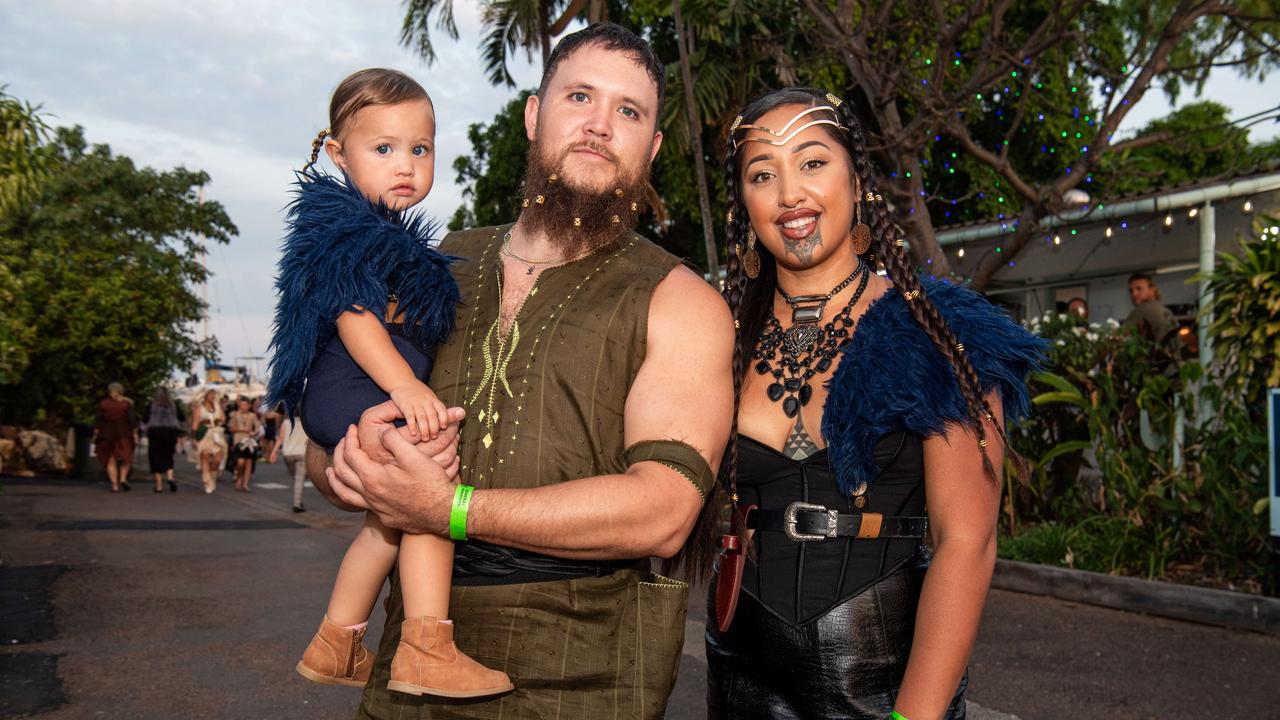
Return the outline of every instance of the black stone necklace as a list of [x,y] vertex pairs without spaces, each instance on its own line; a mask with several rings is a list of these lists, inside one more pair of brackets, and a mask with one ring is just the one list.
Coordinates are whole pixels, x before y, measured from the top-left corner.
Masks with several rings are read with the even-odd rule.
[[[787,418],[794,418],[813,396],[809,382],[814,375],[828,371],[841,347],[848,341],[850,328],[855,325],[850,313],[865,290],[869,279],[868,265],[860,262],[852,274],[826,295],[789,297],[781,288],[777,290],[792,308],[792,327],[784,331],[775,313],[771,313],[757,347],[753,352],[756,372],[761,375],[771,374],[775,380],[765,389],[770,401],[780,402]],[[825,303],[856,279],[860,282],[845,307],[828,323],[820,325]],[[776,368],[772,363],[776,356],[778,363]]]

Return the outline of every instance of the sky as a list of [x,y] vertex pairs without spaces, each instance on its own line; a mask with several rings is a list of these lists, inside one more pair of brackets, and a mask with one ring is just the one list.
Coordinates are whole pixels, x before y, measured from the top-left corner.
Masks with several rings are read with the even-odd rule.
[[[479,46],[480,24],[475,2],[455,2],[459,41],[434,32],[438,60],[430,67],[398,44],[403,8],[401,0],[311,0],[307,2],[219,0],[192,3],[152,0],[0,0],[0,82],[9,94],[43,106],[51,125],[83,125],[89,142],[109,144],[115,152],[162,171],[179,166],[206,171],[212,178],[205,197],[223,204],[240,232],[229,245],[212,247],[209,256],[210,333],[219,339],[224,363],[266,354],[275,299],[273,284],[292,172],[306,162],[312,138],[326,124],[328,99],[339,80],[357,69],[377,66],[401,69],[419,80],[433,97],[437,116],[436,185],[420,209],[445,222],[461,203],[462,187],[455,182],[452,160],[471,149],[465,135],[470,124],[489,121],[518,90],[491,87],[483,76]],[[1262,84],[1219,71],[1211,80],[1203,97],[1225,103],[1238,118],[1277,105],[1280,83],[1275,75]],[[1155,91],[1132,111],[1121,131],[1135,129],[1171,110],[1163,95]],[[541,68],[522,59],[512,69],[519,89],[536,86]],[[1252,128],[1253,141],[1280,135],[1280,125],[1270,123]],[[1195,100],[1186,92],[1178,104]]]

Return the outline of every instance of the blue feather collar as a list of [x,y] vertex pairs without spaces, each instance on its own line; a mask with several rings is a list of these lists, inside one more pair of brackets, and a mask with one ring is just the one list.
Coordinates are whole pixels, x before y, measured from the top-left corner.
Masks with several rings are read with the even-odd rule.
[[314,170],[298,172],[287,214],[287,233],[275,283],[279,294],[275,319],[267,403],[284,402],[291,413],[300,399],[311,363],[336,332],[336,319],[341,313],[362,308],[383,319],[390,295],[397,296],[397,312],[403,314],[405,337],[424,349],[444,341],[452,331],[459,292],[448,268],[453,259],[431,248],[436,225],[420,215],[391,211],[383,203],[373,204],[348,182]]
[[[887,433],[905,430],[926,437],[944,433],[948,423],[969,423],[967,409],[952,369],[911,315],[906,303],[893,288],[868,308],[842,352],[842,360],[827,386],[829,393],[824,409],[822,426],[833,471],[842,492],[851,493],[863,480],[870,485],[878,473],[872,450],[876,442]],[[1007,423],[1024,417],[1030,410],[1027,374],[1042,365],[1046,342],[1027,331],[977,293],[939,280],[924,281],[926,293],[946,320],[975,368],[984,393],[998,390]]]

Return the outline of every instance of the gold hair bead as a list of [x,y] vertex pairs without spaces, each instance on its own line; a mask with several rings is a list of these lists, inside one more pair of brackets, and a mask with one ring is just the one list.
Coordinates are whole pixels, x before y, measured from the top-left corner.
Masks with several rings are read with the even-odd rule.
[[994,418],[993,414],[989,412],[985,412],[984,415],[985,419],[989,422],[993,422]]
[[535,202],[538,204],[544,204],[545,198],[543,195],[538,195],[536,198]]
[[575,217],[574,220],[574,227],[581,227],[581,218],[579,217]]
[[870,203],[874,201],[875,197],[874,193],[868,192],[867,191],[865,198],[866,202]]
[[737,503],[739,502],[739,497],[737,493],[732,493],[731,498],[732,502],[736,504]]
[[612,222],[616,224],[620,223],[620,219],[618,215],[613,215],[612,218]]
[[828,91],[825,96],[829,103],[834,107],[838,107],[842,104],[842,100],[833,94]]
[[979,440],[979,445],[984,448],[987,447],[987,441],[984,437],[984,439]]
[[615,190],[615,194],[618,198],[619,197],[623,196],[624,192],[621,188],[619,188]]
[[914,300],[920,296],[921,292],[920,290],[912,290],[904,293],[903,296],[904,299],[910,301]]
[[631,211],[636,212],[638,212],[638,203],[636,202],[632,202],[630,206]]
[[962,352],[966,349],[963,343],[957,343],[955,346],[956,350]]
[[558,179],[558,175],[553,173],[548,178],[550,182],[556,182]]
[[896,245],[899,247],[904,247],[905,243],[903,239],[901,238],[900,238],[896,240]]
[[875,197],[876,202],[883,202],[883,198],[880,194],[876,194]]
[[740,321],[737,319],[735,319],[734,322],[735,329],[740,329],[741,325],[740,326]]
[[522,203],[522,207],[526,208],[529,207],[529,199],[525,198]]
[[[736,131],[743,121],[743,117],[740,115],[735,118],[730,128],[730,132],[731,136]],[[736,502],[736,496],[735,499]]]
[[726,223],[732,223],[734,215],[732,210],[729,210],[726,214]]

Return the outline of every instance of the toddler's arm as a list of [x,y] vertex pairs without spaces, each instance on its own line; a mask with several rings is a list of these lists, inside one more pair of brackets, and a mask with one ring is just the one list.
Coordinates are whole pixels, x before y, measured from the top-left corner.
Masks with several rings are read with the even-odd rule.
[[395,348],[385,327],[373,313],[348,311],[341,314],[336,321],[339,337],[354,361],[383,390],[387,392],[404,417],[411,434],[418,436],[427,435],[433,438],[448,424],[445,406],[427,386],[414,375],[410,366]]

